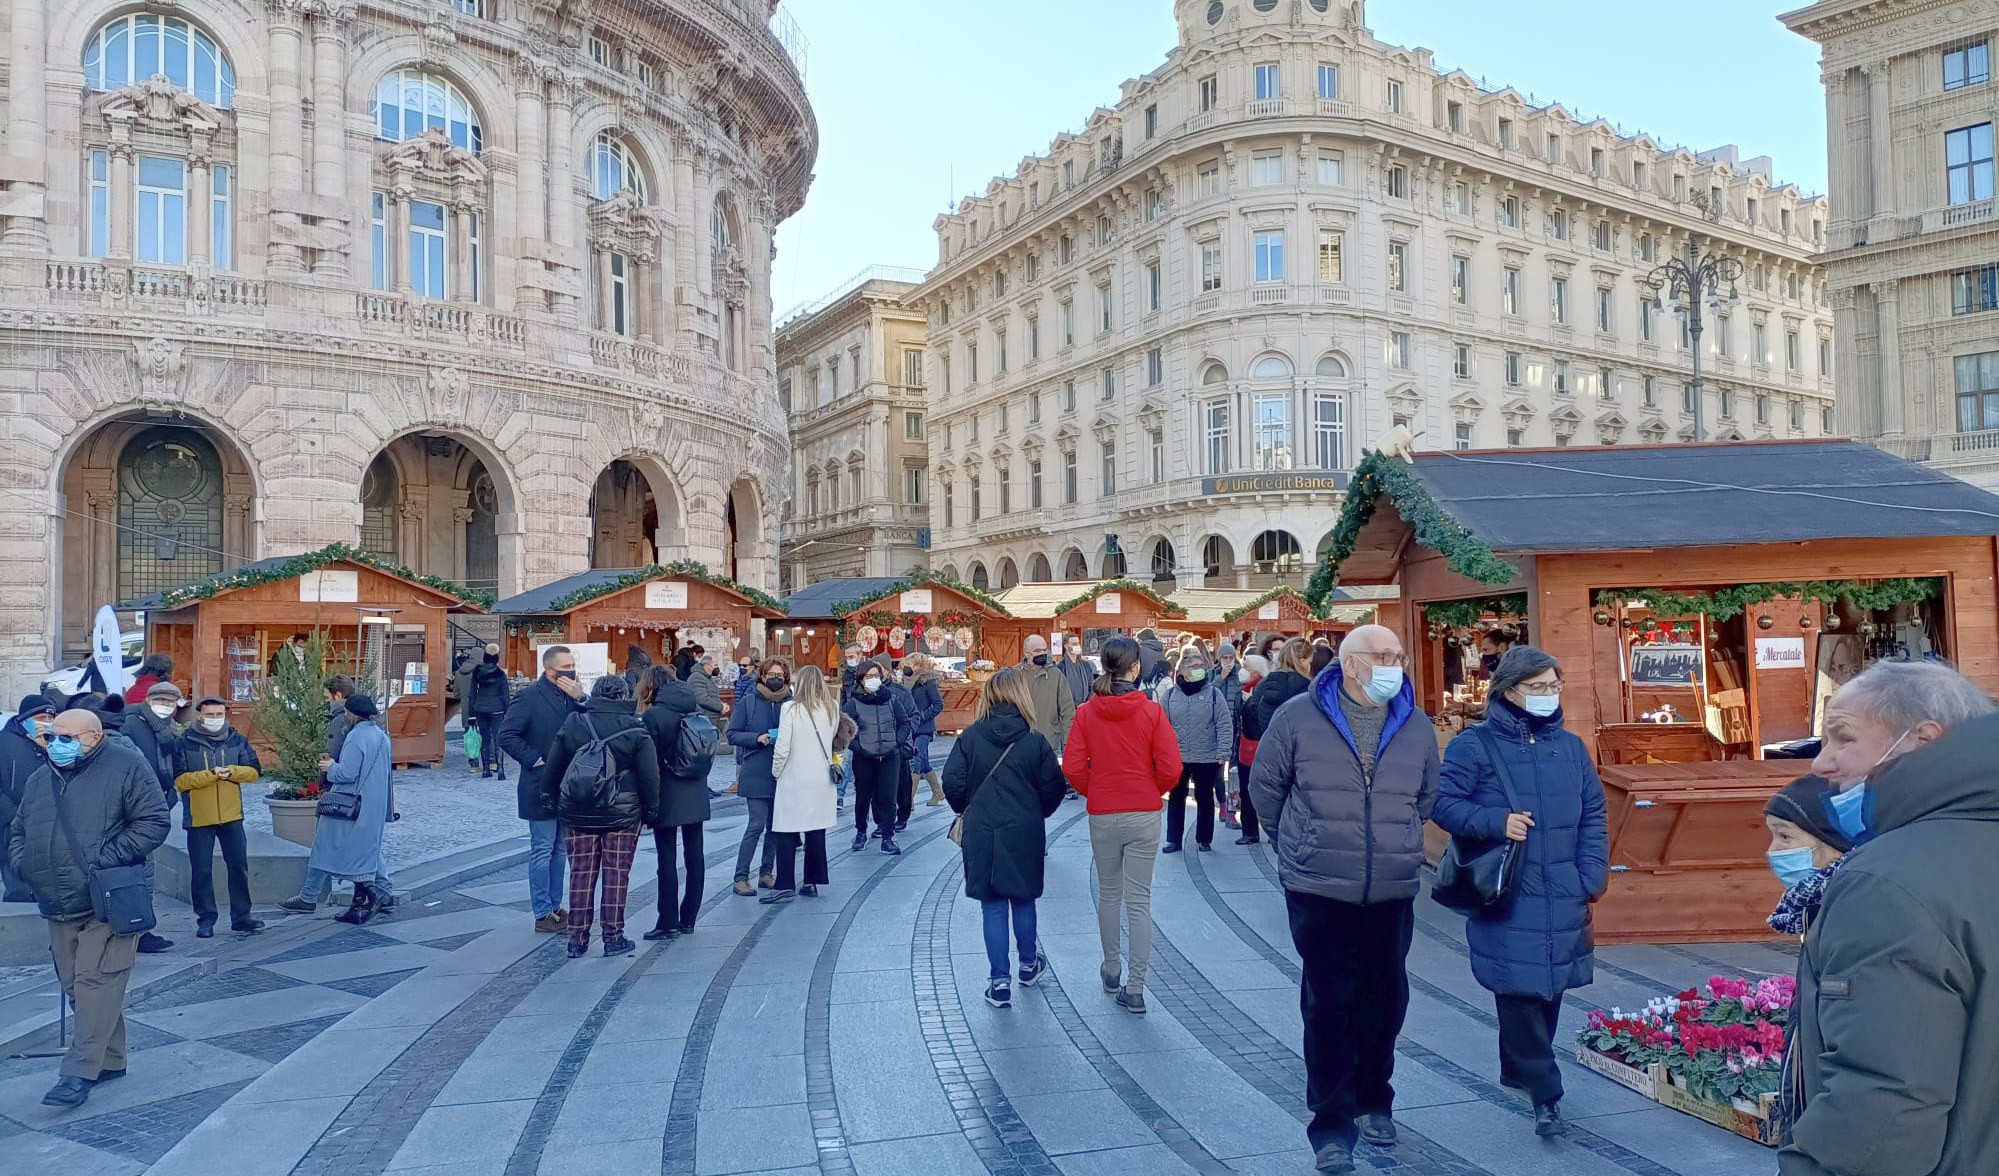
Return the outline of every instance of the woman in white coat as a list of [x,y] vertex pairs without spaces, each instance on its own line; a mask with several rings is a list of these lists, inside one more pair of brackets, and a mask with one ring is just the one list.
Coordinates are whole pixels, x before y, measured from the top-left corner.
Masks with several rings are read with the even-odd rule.
[[[760,898],[763,904],[783,903],[800,894],[813,898],[828,880],[826,833],[837,821],[834,756],[840,719],[838,704],[818,668],[800,667],[794,678],[792,698],[781,707],[778,733],[773,749],[773,773],[777,781],[771,826],[777,863],[776,888]],[[797,885],[796,861],[802,838],[805,862],[803,886]]]

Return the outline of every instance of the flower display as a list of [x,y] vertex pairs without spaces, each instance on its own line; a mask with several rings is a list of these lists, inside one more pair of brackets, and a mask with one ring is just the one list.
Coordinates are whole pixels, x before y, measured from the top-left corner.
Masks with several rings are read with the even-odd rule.
[[1644,1009],[1629,1013],[1617,1008],[1592,1011],[1577,1038],[1581,1046],[1636,1068],[1662,1067],[1693,1096],[1717,1102],[1750,1101],[1779,1090],[1788,1016],[1795,994],[1795,979],[1783,975],[1755,981],[1713,975],[1704,986],[1650,1001]]

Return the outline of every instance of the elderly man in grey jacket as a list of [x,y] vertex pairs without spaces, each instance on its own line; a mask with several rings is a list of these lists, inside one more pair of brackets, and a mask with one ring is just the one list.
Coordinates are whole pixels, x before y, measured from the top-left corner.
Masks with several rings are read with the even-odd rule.
[[1063,669],[1050,660],[1046,638],[1033,634],[1023,641],[1024,658],[1021,667],[1031,693],[1035,713],[1033,729],[1046,737],[1051,747],[1059,752],[1065,745],[1077,705]]
[[1249,786],[1257,812],[1271,815],[1293,940],[1303,965],[1301,996],[1311,1141],[1319,1172],[1352,1172],[1356,1141],[1384,1148],[1396,1142],[1392,1115],[1394,1047],[1410,1001],[1406,967],[1423,859],[1423,832],[1438,790],[1439,756],[1430,717],[1416,706],[1399,637],[1387,627],[1368,625],[1354,629],[1341,644],[1337,662],[1275,713],[1260,742]]
[[48,746],[49,762],[27,780],[7,838],[8,857],[32,889],[50,931],[51,948],[61,985],[76,1007],[76,1031],[62,1062],[59,1081],[42,1099],[44,1105],[69,1109],[84,1104],[96,1083],[124,1076],[126,1067],[124,1008],[126,988],[137,956],[138,934],[115,934],[95,913],[87,882],[91,869],[138,864],[163,843],[169,830],[169,811],[153,767],[127,742],[108,739],[95,712],[74,709],[57,716]]

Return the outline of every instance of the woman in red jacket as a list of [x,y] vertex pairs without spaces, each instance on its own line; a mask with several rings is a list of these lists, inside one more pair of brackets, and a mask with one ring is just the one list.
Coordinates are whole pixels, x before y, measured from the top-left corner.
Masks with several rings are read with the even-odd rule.
[[[1163,797],[1175,787],[1183,768],[1177,740],[1160,706],[1136,688],[1141,669],[1139,643],[1122,635],[1106,641],[1100,653],[1104,671],[1093,686],[1093,696],[1076,711],[1063,756],[1062,767],[1072,787],[1086,799],[1098,888],[1098,915],[1103,954],[1100,976],[1105,992],[1115,994],[1118,1005],[1137,1015],[1146,1012],[1143,990],[1152,937],[1150,897],[1154,867],[1160,843]],[[1129,966],[1120,978],[1121,918],[1128,923]]]

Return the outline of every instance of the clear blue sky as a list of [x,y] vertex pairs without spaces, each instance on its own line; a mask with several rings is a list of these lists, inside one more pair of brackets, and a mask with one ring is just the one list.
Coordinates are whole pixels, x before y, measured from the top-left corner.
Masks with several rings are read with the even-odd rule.
[[[1009,0],[1005,3],[922,0],[789,0],[789,8],[811,41],[807,87],[822,130],[816,177],[805,207],[778,230],[773,299],[778,312],[829,292],[854,273],[875,263],[927,269],[935,260],[934,220],[954,198],[979,191],[1065,130],[1078,130],[1095,107],[1115,105],[1121,81],[1156,69],[1176,40],[1171,0]],[[1367,15],[1377,37],[1392,44],[1432,49],[1440,66],[1564,104],[1569,111],[1697,150],[1734,142],[1746,157],[1772,155],[1779,178],[1817,194],[1825,189],[1825,128],[1817,46],[1786,31],[1774,18],[1806,0],[1675,0],[1671,5],[1589,0],[1536,0],[1526,8],[1483,0],[1371,0]]]

